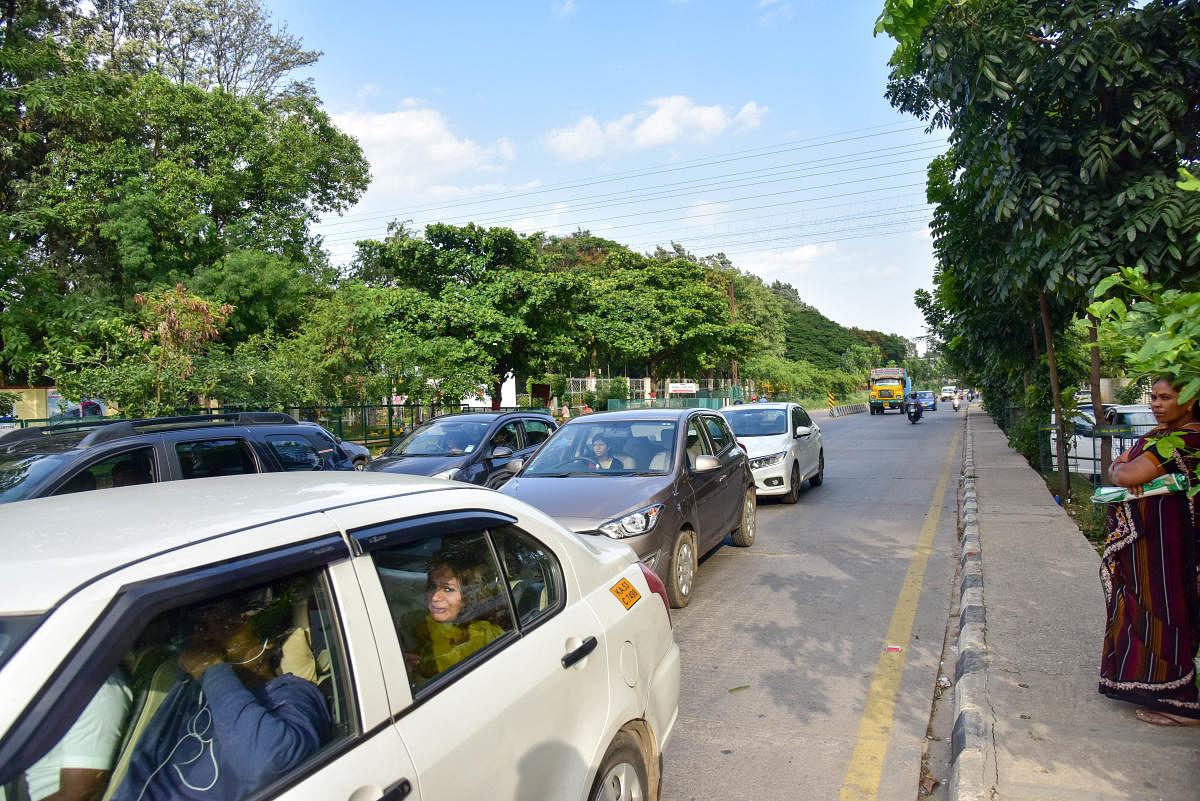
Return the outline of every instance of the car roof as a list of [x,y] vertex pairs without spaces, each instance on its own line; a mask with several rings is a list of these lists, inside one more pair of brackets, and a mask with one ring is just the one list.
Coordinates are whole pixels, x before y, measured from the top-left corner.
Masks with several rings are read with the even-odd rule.
[[741,404],[728,404],[720,408],[721,412],[736,410],[761,409],[785,409],[795,404],[788,402],[769,402],[765,403],[759,402],[750,402]]
[[451,419],[458,420],[488,422],[507,416],[526,416],[530,415],[547,417],[551,416],[549,410],[535,409],[519,410],[496,411],[488,410],[450,413],[434,417],[423,422],[431,422]]
[[595,412],[569,419],[564,425],[568,425],[581,422],[615,422],[625,420],[646,420],[650,421],[667,420],[679,420],[693,412],[700,411],[706,411],[716,413],[717,409],[702,409],[695,407],[690,407],[681,409],[659,408],[627,409],[613,411]]
[[0,505],[0,587],[0,613],[40,611],[51,607],[74,588],[125,565],[196,542],[270,522],[382,498],[453,489],[456,485],[424,477],[383,473],[323,472],[268,473],[176,481],[91,491]]

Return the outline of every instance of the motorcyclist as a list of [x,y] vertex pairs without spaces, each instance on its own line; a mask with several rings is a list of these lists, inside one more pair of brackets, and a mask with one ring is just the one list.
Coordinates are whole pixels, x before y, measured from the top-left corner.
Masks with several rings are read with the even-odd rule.
[[963,392],[959,392],[954,394],[952,401],[954,411],[959,411],[962,402],[963,396]]
[[911,415],[915,409],[917,420],[924,416],[922,406],[915,390],[909,394],[906,401],[904,410],[907,417]]

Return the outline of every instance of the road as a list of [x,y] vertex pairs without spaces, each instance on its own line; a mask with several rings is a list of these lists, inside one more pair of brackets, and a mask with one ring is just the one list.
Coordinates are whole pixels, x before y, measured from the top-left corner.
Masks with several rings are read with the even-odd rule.
[[663,801],[813,799],[915,799],[947,621],[951,610],[956,552],[956,498],[964,416],[941,404],[915,426],[893,413],[881,417],[861,414],[821,422],[826,461],[825,482],[820,488],[806,488],[794,507],[767,500],[759,506],[757,543],[747,550],[723,544],[702,563],[693,601],[672,617],[683,660],[679,721],[665,754]]

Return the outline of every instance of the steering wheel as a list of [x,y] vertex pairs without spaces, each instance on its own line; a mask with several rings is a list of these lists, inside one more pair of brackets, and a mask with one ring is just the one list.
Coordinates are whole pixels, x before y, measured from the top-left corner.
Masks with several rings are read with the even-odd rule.
[[564,467],[573,468],[582,467],[590,470],[592,467],[592,461],[584,457],[577,457],[567,461],[564,465]]

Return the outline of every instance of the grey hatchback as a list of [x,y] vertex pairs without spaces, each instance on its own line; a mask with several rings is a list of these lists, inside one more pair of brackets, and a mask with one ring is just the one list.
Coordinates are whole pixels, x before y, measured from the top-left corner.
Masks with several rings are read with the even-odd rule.
[[756,526],[756,492],[745,454],[726,422],[716,411],[704,409],[648,409],[591,414],[569,420],[525,463],[511,465],[517,475],[499,490],[537,507],[579,534],[606,536],[628,542],[640,558],[664,580],[672,606],[685,607],[692,597],[699,557],[718,545],[730,533],[734,544],[747,547],[754,542]]

